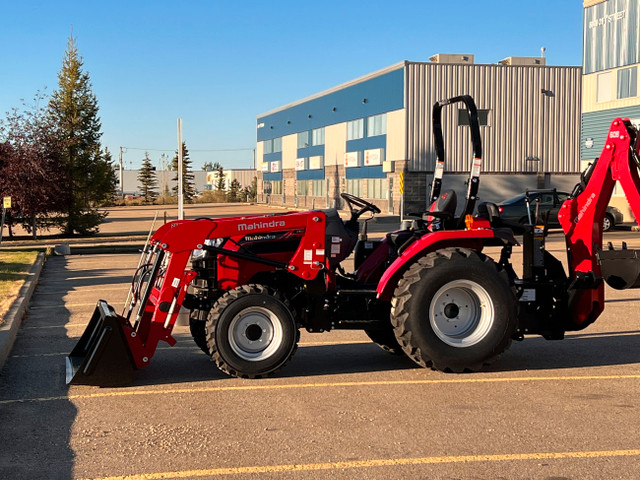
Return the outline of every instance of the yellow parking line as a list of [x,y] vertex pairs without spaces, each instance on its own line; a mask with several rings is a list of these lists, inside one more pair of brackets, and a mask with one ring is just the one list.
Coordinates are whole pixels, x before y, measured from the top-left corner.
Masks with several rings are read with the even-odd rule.
[[556,452],[545,452],[489,455],[444,456],[428,457],[378,459],[300,464],[290,464],[221,468],[177,471],[102,477],[93,480],[141,480],[172,479],[192,477],[204,477],[234,475],[313,471],[328,470],[365,468],[393,466],[442,464],[451,463],[523,461],[532,460],[569,459],[586,459],[593,458],[639,456],[640,449],[630,449],[626,450],[590,451]]
[[289,384],[261,384],[256,381],[249,385],[197,387],[166,389],[135,389],[115,390],[104,392],[77,394],[62,396],[1,400],[0,405],[27,402],[41,402],[65,400],[80,400],[113,397],[125,397],[147,395],[192,394],[219,392],[283,390],[321,388],[340,388],[359,387],[429,385],[460,384],[515,383],[565,381],[573,381],[636,380],[640,379],[640,374],[631,374],[629,375],[607,375],[573,376],[504,377],[482,378],[450,378],[414,380],[341,382],[307,383]]

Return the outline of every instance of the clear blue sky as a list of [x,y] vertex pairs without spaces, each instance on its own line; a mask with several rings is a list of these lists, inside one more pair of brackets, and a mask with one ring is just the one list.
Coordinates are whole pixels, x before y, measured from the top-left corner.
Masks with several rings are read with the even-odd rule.
[[126,168],[139,166],[146,148],[157,165],[162,149],[172,157],[177,145],[176,118],[183,118],[184,137],[196,170],[207,160],[219,161],[227,168],[249,168],[252,152],[204,152],[208,150],[254,148],[257,115],[404,60],[425,61],[435,53],[474,53],[476,63],[492,63],[509,56],[538,56],[545,45],[548,65],[581,65],[582,40],[582,0],[493,1],[333,1],[311,2],[289,1],[116,1],[1,1],[0,58],[0,114],[21,105],[21,99],[30,100],[38,90],[54,91],[71,27],[99,103],[103,135],[102,140],[117,160],[119,146],[129,147],[124,156]]

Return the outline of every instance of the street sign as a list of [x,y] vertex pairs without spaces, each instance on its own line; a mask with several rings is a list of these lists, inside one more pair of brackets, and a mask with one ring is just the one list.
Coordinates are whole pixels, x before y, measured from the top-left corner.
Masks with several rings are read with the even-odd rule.
[[400,194],[404,194],[404,172],[400,172],[399,182],[399,186]]
[[11,209],[11,197],[4,197],[3,200],[3,208],[7,209]]

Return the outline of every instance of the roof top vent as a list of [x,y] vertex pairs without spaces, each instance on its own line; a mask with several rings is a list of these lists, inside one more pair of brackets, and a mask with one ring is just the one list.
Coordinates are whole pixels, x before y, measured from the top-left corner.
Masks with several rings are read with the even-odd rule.
[[453,64],[474,64],[474,54],[444,54],[440,53],[430,57],[429,60],[434,63]]
[[507,66],[546,66],[546,57],[522,57],[512,56],[503,59],[498,62],[499,64]]

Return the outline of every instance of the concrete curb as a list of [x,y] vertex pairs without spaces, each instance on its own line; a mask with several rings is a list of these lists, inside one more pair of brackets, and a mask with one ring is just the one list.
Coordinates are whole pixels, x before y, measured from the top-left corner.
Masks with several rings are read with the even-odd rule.
[[0,327],[0,370],[1,370],[13,346],[19,328],[26,313],[31,298],[36,286],[46,258],[45,253],[40,252],[29,272],[28,277],[21,289],[17,298],[13,303],[5,317],[4,322]]

